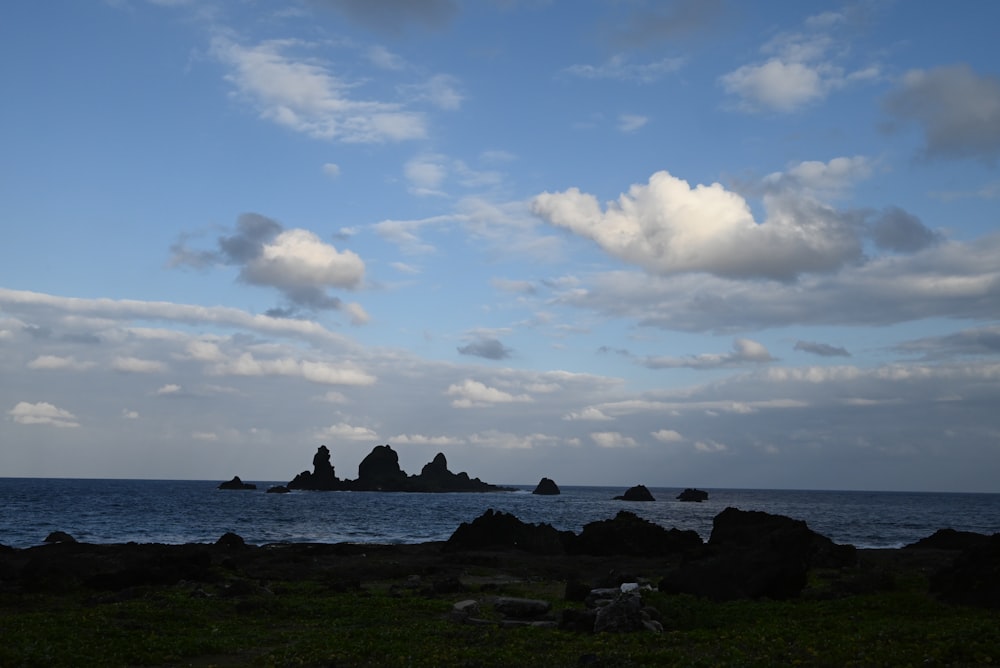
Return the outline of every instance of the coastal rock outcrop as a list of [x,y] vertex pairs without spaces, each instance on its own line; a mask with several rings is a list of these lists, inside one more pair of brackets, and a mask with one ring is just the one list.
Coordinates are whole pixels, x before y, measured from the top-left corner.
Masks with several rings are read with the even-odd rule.
[[536,554],[563,554],[576,537],[571,531],[560,531],[548,524],[527,524],[511,514],[499,512],[490,509],[470,523],[462,523],[449,538],[442,549],[448,551],[491,549],[516,549]]
[[961,551],[952,564],[941,569],[930,577],[930,591],[942,600],[963,605],[972,605],[994,609],[1000,609],[1000,532],[991,536],[983,536],[983,541],[978,541]]
[[234,478],[229,481],[224,482],[218,485],[218,489],[223,490],[256,490],[256,485],[251,483],[244,483],[239,476],[234,476]]
[[560,495],[560,489],[554,481],[547,477],[543,477],[535,488],[532,493],[536,495]]
[[857,558],[856,551],[853,545],[838,545],[829,539],[810,530],[804,521],[758,511],[744,511],[734,508],[728,508],[714,518],[712,534],[706,546],[698,553],[693,554],[677,569],[666,576],[660,584],[660,590],[669,593],[686,593],[721,601],[745,598],[787,599],[798,595],[806,585],[808,569],[819,566],[835,568],[855,565]]
[[709,496],[708,493],[702,490],[691,488],[687,488],[677,495],[676,499],[683,502],[702,502],[708,500]]
[[359,463],[357,480],[339,480],[330,461],[330,450],[324,445],[320,446],[313,460],[314,470],[301,472],[286,486],[290,489],[325,491],[347,490],[352,491],[422,492],[472,492],[509,491],[509,489],[484,482],[478,478],[471,478],[466,472],[452,473],[448,468],[447,461],[443,453],[438,453],[433,460],[424,466],[420,474],[411,476],[400,468],[398,455],[391,446],[387,444],[377,446]]
[[703,547],[703,540],[694,530],[682,531],[675,528],[668,529],[642,518],[628,511],[620,511],[613,519],[592,522],[585,525],[582,531],[572,545],[573,552],[578,554],[605,555],[619,554],[641,556],[662,556],[687,552]]
[[645,486],[640,484],[629,488],[623,495],[615,496],[613,500],[651,502],[656,500]]
[[341,481],[336,477],[329,450],[325,445],[321,445],[314,456],[313,461],[313,471],[304,471],[296,476],[287,486],[290,489],[329,491],[337,490],[345,488]]

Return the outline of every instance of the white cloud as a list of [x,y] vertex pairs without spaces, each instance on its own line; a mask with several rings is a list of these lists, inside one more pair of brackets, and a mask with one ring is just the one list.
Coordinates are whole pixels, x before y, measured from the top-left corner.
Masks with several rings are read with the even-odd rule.
[[360,304],[352,302],[344,305],[343,308],[350,318],[351,324],[358,326],[366,324],[370,321],[370,316]]
[[645,84],[652,83],[671,73],[678,71],[685,63],[684,58],[664,58],[660,60],[646,63],[635,63],[629,62],[628,57],[623,54],[617,54],[605,62],[599,65],[579,64],[568,67],[565,71],[574,76],[589,79],[610,79]]
[[325,163],[322,167],[323,173],[332,179],[335,179],[339,177],[341,173],[341,168],[338,164],[332,163]]
[[685,440],[683,436],[678,431],[667,429],[661,429],[650,433],[657,440],[664,443],[672,443],[681,442]]
[[385,70],[392,70],[399,71],[406,68],[406,63],[403,58],[381,45],[376,45],[369,48],[366,53],[367,57],[375,66]]
[[468,442],[472,445],[480,447],[503,450],[530,450],[538,447],[558,445],[562,440],[558,437],[541,433],[534,433],[521,435],[495,430],[474,433],[468,438]]
[[791,112],[825,96],[828,86],[818,69],[802,63],[786,63],[774,57],[763,64],[745,65],[723,76],[721,82],[728,93],[739,96],[747,109],[764,108],[782,112]]
[[563,416],[562,420],[575,421],[579,420],[586,421],[609,421],[614,419],[595,407],[591,406],[578,411],[573,411]]
[[685,357],[649,357],[642,360],[643,366],[652,369],[681,368],[702,369],[712,369],[750,364],[760,364],[774,361],[767,348],[758,342],[743,338],[739,338],[733,341],[733,351],[723,354],[703,354]]
[[80,424],[75,415],[48,402],[42,402],[32,403],[21,401],[8,411],[8,415],[18,424],[29,425],[44,425],[62,428],[79,428]]
[[852,220],[846,220],[829,207],[809,197],[765,196],[768,218],[758,225],[745,198],[718,184],[693,186],[663,170],[652,175],[647,184],[636,184],[602,209],[596,197],[576,189],[538,195],[532,201],[533,212],[549,223],[591,239],[611,255],[641,266],[652,273],[705,272],[732,278],[754,277],[787,280],[803,272],[828,271],[861,257],[861,246]]
[[365,427],[352,426],[346,423],[342,422],[324,428],[315,434],[316,440],[324,440],[335,441],[340,440],[373,442],[377,440],[377,435],[375,431]]
[[244,267],[242,274],[247,281],[257,284],[272,285],[284,290],[308,289],[319,286],[330,287],[357,287],[364,277],[365,264],[358,255],[349,250],[339,251],[333,246],[324,242],[313,232],[302,229],[290,229],[282,232],[271,242],[263,245],[261,254],[248,262]]
[[112,360],[111,367],[117,371],[129,373],[161,373],[167,371],[167,365],[162,362],[155,360],[150,360],[127,356],[119,356]]
[[590,434],[592,439],[596,445],[602,448],[632,448],[638,446],[634,438],[622,434],[618,432],[595,432]]
[[425,121],[421,114],[404,109],[400,104],[351,99],[352,84],[338,79],[327,64],[315,58],[293,58],[287,52],[309,46],[298,40],[271,40],[252,46],[244,46],[223,35],[218,35],[212,41],[211,53],[223,63],[233,68],[226,78],[235,88],[239,97],[251,103],[263,118],[318,139],[364,142],[399,141],[420,138],[426,135]]
[[648,117],[634,114],[621,114],[619,117],[619,124],[618,129],[624,133],[631,133],[636,131],[645,126],[649,121]]
[[51,355],[40,355],[27,364],[28,368],[34,369],[55,370],[73,370],[80,371],[93,368],[96,364],[92,362],[77,361],[73,356],[63,357]]
[[707,440],[703,441],[697,441],[695,444],[695,448],[698,452],[709,453],[716,453],[728,450],[728,446],[713,440]]
[[220,439],[219,435],[215,432],[201,432],[197,431],[191,433],[191,438],[195,440],[210,442],[215,442]]
[[421,434],[399,434],[389,439],[389,443],[400,445],[422,445],[438,447],[444,447],[460,445],[464,442],[462,439],[449,436],[429,436]]
[[122,419],[133,420],[139,419],[140,415],[138,411],[127,409],[122,409]]
[[422,195],[441,195],[440,188],[447,176],[448,170],[444,163],[444,156],[438,155],[425,155],[409,160],[404,167],[404,174],[410,185],[411,193]]
[[166,384],[157,389],[155,393],[158,396],[166,396],[175,395],[180,393],[182,389],[180,385],[176,384]]
[[433,76],[425,82],[404,87],[404,91],[418,100],[428,102],[441,109],[448,110],[459,110],[464,99],[458,88],[458,80],[451,75],[439,74]]
[[375,376],[352,365],[339,365],[326,362],[305,360],[288,357],[265,359],[257,359],[251,352],[245,352],[236,357],[211,365],[207,371],[215,375],[250,376],[278,376],[299,377],[314,383],[354,386],[367,386],[375,384],[376,380]]
[[445,393],[446,396],[457,397],[451,401],[452,406],[460,408],[485,407],[496,404],[532,402],[532,398],[525,394],[515,395],[471,379],[466,379],[461,383],[451,384]]

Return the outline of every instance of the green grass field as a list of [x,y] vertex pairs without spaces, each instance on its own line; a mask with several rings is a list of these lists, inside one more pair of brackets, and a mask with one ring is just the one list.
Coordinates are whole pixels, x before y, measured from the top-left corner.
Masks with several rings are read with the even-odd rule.
[[323,578],[265,584],[236,580],[232,585],[183,583],[166,587],[143,587],[114,594],[81,589],[51,594],[7,592],[0,595],[0,666],[244,666],[545,666],[778,666],[980,666],[1000,663],[1000,612],[940,603],[928,595],[923,577],[897,578],[891,592],[835,597],[823,595],[823,580],[818,578],[802,598],[791,601],[746,601],[715,603],[690,597],[647,593],[643,599],[661,612],[664,633],[587,634],[551,629],[464,625],[448,619],[455,600],[503,595],[542,597],[553,602],[555,618],[562,608],[582,606],[562,600],[562,582],[534,579],[487,586],[472,585],[464,594],[432,595],[389,581],[365,582],[360,589],[343,587]]

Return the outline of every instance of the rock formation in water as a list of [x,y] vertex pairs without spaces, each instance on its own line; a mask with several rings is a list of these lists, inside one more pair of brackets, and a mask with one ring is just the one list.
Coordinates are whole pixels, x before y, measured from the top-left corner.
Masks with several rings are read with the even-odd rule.
[[560,495],[560,489],[554,481],[547,477],[543,477],[535,488],[532,493],[538,495]]
[[691,488],[687,488],[677,495],[676,499],[683,502],[701,502],[709,499],[708,493],[702,490]]
[[232,480],[224,482],[218,485],[218,489],[223,490],[256,490],[256,484],[244,483],[239,476],[235,476]]
[[357,480],[338,480],[330,463],[330,451],[324,444],[318,450],[314,460],[314,471],[301,473],[287,485],[289,489],[332,491],[337,490],[366,491],[447,492],[471,492],[508,491],[508,489],[484,482],[477,478],[470,478],[466,472],[452,473],[448,468],[447,461],[443,453],[438,453],[433,460],[424,466],[420,474],[410,476],[400,468],[397,453],[388,445],[378,445],[360,462]]
[[615,496],[613,500],[638,501],[643,501],[648,502],[655,501],[655,499],[646,487],[640,484],[629,488],[623,495]]
[[330,460],[330,451],[325,445],[321,445],[314,456],[313,461],[313,472],[304,471],[296,476],[287,486],[290,489],[333,491],[346,488],[342,482],[336,477],[334,468]]

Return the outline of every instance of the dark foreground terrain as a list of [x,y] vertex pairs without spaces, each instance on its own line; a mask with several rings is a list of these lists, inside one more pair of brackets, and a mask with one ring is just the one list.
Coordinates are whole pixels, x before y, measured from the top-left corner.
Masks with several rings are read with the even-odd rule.
[[667,554],[603,554],[569,553],[536,545],[480,548],[451,543],[411,545],[300,544],[248,546],[229,533],[213,545],[90,545],[64,541],[21,550],[0,547],[0,666],[160,665],[393,666],[639,666],[662,665],[976,666],[1000,663],[1000,612],[987,601],[956,602],[941,587],[942,573],[961,580],[953,567],[968,551],[958,546],[856,551],[850,565],[810,567],[802,588],[785,596],[709,596],[672,592],[678,569],[712,562],[723,554],[711,545]]

